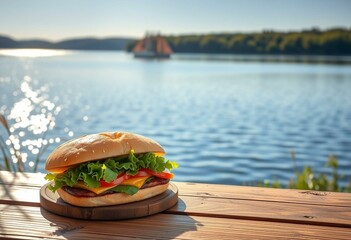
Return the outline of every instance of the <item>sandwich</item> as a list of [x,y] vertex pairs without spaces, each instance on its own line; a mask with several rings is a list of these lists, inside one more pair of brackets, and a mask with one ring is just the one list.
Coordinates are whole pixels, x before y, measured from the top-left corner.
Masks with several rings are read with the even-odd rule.
[[160,144],[149,138],[136,134],[125,132],[105,132],[96,134],[86,135],[64,143],[52,152],[47,159],[45,169],[49,172],[45,177],[45,179],[53,182],[49,186],[50,191],[57,192],[64,202],[77,206],[84,207],[92,207],[114,205],[129,203],[138,201],[158,195],[166,191],[173,176],[172,170],[178,167],[177,163],[167,160],[163,157],[165,151]]

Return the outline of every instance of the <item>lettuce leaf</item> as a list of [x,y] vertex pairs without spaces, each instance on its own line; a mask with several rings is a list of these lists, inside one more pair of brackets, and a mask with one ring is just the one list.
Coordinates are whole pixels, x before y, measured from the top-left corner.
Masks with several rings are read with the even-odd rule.
[[54,192],[63,186],[74,186],[78,181],[82,181],[90,188],[100,187],[100,181],[103,180],[109,183],[113,181],[119,174],[124,173],[134,176],[142,168],[146,168],[156,172],[162,172],[166,169],[171,170],[178,167],[177,163],[167,160],[163,157],[157,156],[153,153],[148,153],[135,155],[133,150],[131,150],[128,156],[120,157],[113,157],[98,161],[83,163],[60,174],[49,173],[45,176],[45,180],[54,181],[53,185],[49,186],[49,189]]
[[113,181],[113,180],[117,178],[117,172],[114,171],[107,167],[106,167],[105,163],[102,168],[104,169],[104,173],[103,178],[107,183],[108,181],[108,183]]
[[129,195],[133,195],[139,191],[139,189],[138,188],[134,186],[123,185],[119,185],[115,187],[111,189],[109,189],[115,192],[120,192],[125,193]]

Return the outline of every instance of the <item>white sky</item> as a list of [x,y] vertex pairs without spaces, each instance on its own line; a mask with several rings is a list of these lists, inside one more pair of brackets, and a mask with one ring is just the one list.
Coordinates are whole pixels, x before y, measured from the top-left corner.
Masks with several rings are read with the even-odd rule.
[[20,39],[38,38],[52,40],[59,40],[67,38],[84,37],[142,37],[146,31],[159,31],[164,34],[208,33],[229,32],[245,32],[260,31],[265,29],[284,30],[298,30],[316,27],[323,29],[334,27],[351,27],[351,1],[345,0],[297,0],[291,1],[277,0],[162,0],[33,0],[0,0],[0,34]]

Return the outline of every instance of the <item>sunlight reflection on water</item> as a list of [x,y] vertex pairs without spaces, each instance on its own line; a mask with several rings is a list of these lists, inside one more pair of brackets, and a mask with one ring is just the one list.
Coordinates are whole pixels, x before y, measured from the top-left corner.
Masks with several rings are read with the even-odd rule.
[[4,50],[0,50],[0,55],[18,57],[26,57],[30,58],[45,57],[57,56],[66,55],[70,53],[69,51],[63,50],[58,50],[40,49],[8,49]]
[[[11,108],[7,117],[9,137],[4,141],[8,148],[12,162],[16,164],[20,161],[26,163],[29,155],[36,156],[41,156],[46,149],[48,144],[58,143],[62,140],[60,138],[50,139],[46,139],[47,132],[55,127],[55,118],[60,112],[62,108],[49,100],[47,95],[48,87],[44,85],[37,89],[33,88],[32,83],[32,78],[26,74],[20,84],[19,91],[13,92],[17,100]],[[36,165],[34,157],[31,157],[28,165],[31,169]],[[4,110],[0,110],[0,114],[6,115]],[[27,168],[23,166],[25,170]]]

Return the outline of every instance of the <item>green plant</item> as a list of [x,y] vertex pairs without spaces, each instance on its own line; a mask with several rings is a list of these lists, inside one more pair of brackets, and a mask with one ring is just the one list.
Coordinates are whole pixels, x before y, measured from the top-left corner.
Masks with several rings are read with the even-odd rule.
[[[323,191],[346,192],[351,192],[351,181],[348,186],[344,187],[340,187],[339,182],[342,178],[338,172],[338,162],[337,158],[333,155],[328,156],[328,159],[325,165],[325,167],[331,168],[331,178],[327,175],[323,173],[317,173],[313,171],[312,167],[306,166],[300,171],[296,163],[295,152],[291,150],[291,157],[294,164],[295,178],[289,181],[288,187],[292,189],[311,190]],[[282,188],[284,186],[278,180],[270,181],[266,180],[264,182],[260,182],[256,185],[262,187]]]
[[338,172],[338,162],[337,158],[333,155],[328,156],[328,159],[325,165],[325,167],[331,168],[331,180],[327,175],[323,173],[316,174],[310,166],[305,166],[302,171],[297,170],[295,155],[292,150],[291,155],[294,162],[295,170],[295,179],[291,180],[289,184],[289,188],[300,189],[310,190],[331,191],[335,191],[339,192],[344,191],[349,191],[350,187],[342,188],[339,186],[339,182],[342,178]]

